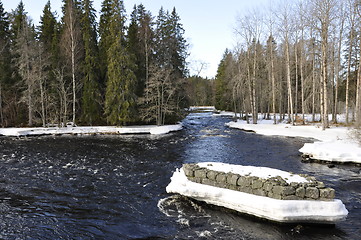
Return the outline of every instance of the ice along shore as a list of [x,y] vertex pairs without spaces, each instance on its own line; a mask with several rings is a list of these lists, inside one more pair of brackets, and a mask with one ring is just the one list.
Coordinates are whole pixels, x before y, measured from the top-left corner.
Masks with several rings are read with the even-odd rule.
[[0,136],[22,137],[29,136],[54,135],[61,135],[68,134],[72,135],[101,134],[150,134],[155,135],[166,134],[171,132],[178,131],[182,129],[182,124],[178,124],[174,125],[170,125],[158,126],[154,125],[136,126],[114,127],[116,126],[97,126],[75,127],[60,127],[38,128],[4,128],[0,129]]
[[285,123],[273,124],[273,120],[259,120],[257,124],[247,124],[245,121],[239,120],[236,122],[230,122],[226,124],[229,127],[254,132],[258,134],[270,136],[282,136],[295,137],[312,138],[316,141],[312,143],[305,143],[303,147],[299,151],[303,154],[308,156],[309,158],[328,162],[349,163],[354,163],[361,164],[361,147],[355,140],[350,137],[350,130],[345,127],[331,127],[323,131],[318,125],[300,125],[294,126]]

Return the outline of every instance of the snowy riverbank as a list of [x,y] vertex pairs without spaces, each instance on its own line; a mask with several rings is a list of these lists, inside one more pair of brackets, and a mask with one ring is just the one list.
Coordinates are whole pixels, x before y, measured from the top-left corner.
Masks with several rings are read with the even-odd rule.
[[300,125],[294,126],[285,123],[273,124],[273,120],[258,120],[258,124],[247,124],[246,121],[239,120],[236,122],[230,122],[226,124],[227,126],[248,131],[252,131],[258,134],[270,136],[282,136],[297,137],[312,138],[316,140],[314,143],[306,143],[299,151],[304,154],[309,156],[313,159],[334,162],[346,162],[361,163],[361,146],[351,138],[349,129],[345,127],[335,127],[333,126],[323,131],[319,125]]
[[158,126],[154,125],[138,126],[114,127],[116,126],[96,126],[74,127],[60,127],[38,128],[4,128],[0,129],[0,136],[11,136],[15,137],[28,136],[51,135],[76,134],[151,134],[155,135],[166,134],[170,132],[182,130],[182,124],[177,124],[175,125],[170,125]]

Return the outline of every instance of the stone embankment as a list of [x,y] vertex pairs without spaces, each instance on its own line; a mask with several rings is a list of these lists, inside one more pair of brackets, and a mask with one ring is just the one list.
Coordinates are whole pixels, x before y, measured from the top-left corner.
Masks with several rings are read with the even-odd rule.
[[325,201],[334,199],[335,195],[335,190],[331,188],[326,187],[324,183],[316,180],[313,176],[299,174],[308,180],[307,182],[297,183],[299,182],[294,182],[288,183],[286,180],[279,176],[265,179],[253,176],[243,176],[238,174],[221,172],[208,169],[204,167],[200,167],[196,164],[184,164],[183,169],[185,174],[190,181],[207,185],[234,190],[251,194],[284,200],[321,200]]

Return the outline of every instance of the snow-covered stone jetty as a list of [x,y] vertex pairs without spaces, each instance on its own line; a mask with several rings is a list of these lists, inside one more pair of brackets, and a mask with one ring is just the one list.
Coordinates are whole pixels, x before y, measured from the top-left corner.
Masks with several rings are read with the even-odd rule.
[[177,124],[175,125],[170,125],[158,126],[154,125],[138,126],[127,126],[123,127],[107,126],[96,126],[74,127],[60,127],[38,128],[0,128],[0,136],[7,136],[18,137],[29,136],[52,135],[56,135],[71,134],[75,135],[96,134],[150,134],[155,135],[166,134],[170,132],[182,130],[182,124]]
[[169,193],[176,193],[215,205],[224,207],[248,214],[274,221],[288,223],[303,222],[329,224],[333,224],[346,218],[349,214],[341,200],[334,199],[335,193],[334,189],[326,187],[324,183],[317,181],[314,177],[310,177],[306,175],[298,175],[271,168],[246,166],[228,164],[212,162],[207,163],[189,164],[184,164],[182,168],[176,170],[171,178],[171,181],[165,190]]

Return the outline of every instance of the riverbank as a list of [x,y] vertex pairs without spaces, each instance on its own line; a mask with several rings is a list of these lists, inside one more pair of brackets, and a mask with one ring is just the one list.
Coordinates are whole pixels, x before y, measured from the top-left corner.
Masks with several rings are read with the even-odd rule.
[[155,135],[166,134],[174,131],[178,131],[182,129],[182,124],[177,124],[175,125],[170,125],[158,126],[154,125],[136,126],[114,127],[116,126],[99,126],[65,127],[60,127],[38,128],[4,128],[0,129],[0,136],[5,136],[18,137],[29,136],[52,135],[62,135],[67,134],[74,135],[81,134],[79,135],[94,134],[150,134]]
[[[303,154],[308,156],[312,159],[330,162],[353,163],[361,163],[361,147],[351,136],[350,129],[346,127],[332,126],[324,131],[319,124],[298,125],[292,126],[291,124],[283,123],[273,124],[273,120],[263,120],[259,119],[257,124],[247,124],[246,121],[240,120],[236,122],[230,122],[226,124],[228,127],[240,129],[247,131],[251,131],[261,135],[311,138],[315,139],[316,141],[312,143],[305,143],[303,147],[299,151]],[[228,113],[224,113],[224,115],[233,115]]]

